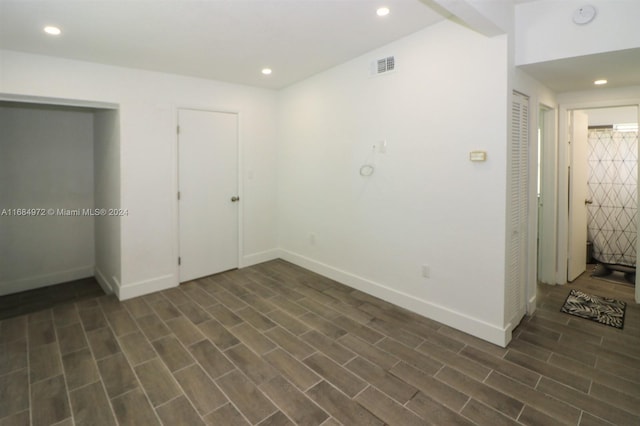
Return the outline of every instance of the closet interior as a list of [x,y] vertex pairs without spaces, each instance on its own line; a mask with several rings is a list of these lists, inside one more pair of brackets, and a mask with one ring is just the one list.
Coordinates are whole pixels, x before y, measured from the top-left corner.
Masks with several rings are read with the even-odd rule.
[[119,115],[116,105],[108,108],[82,105],[66,105],[38,102],[0,100],[0,207],[0,296],[8,295],[94,276],[105,290],[109,291],[120,278],[120,223],[123,216],[109,215],[104,210],[120,209],[120,160]]

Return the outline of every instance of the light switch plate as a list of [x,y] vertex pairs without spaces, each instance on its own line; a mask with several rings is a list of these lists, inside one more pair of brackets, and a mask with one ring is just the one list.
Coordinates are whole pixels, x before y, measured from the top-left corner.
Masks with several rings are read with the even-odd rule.
[[484,151],[471,151],[469,157],[471,162],[482,162],[486,161],[487,157],[487,153]]

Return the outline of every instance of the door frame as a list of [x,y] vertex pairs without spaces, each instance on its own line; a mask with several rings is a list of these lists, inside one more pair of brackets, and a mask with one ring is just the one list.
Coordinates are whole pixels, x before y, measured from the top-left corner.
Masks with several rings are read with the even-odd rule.
[[[556,177],[557,169],[555,165],[557,154],[557,104],[547,96],[541,96],[535,89],[522,90],[514,88],[515,92],[521,93],[529,98],[529,146],[527,170],[529,183],[528,190],[528,222],[527,227],[525,283],[526,313],[531,316],[536,310],[537,296],[537,286],[540,278],[538,274],[538,237],[541,241],[542,247],[550,247],[552,262],[542,265],[555,282],[555,273],[556,223],[557,182]],[[538,145],[543,143],[541,161],[552,165],[545,168],[545,173],[540,176],[541,182],[541,190],[546,193],[545,211],[542,218],[546,222],[542,230],[544,234],[539,236],[538,221],[538,206],[537,189],[538,167]],[[538,127],[542,109],[544,108],[545,134],[538,140]],[[542,261],[548,260],[549,256],[544,255]],[[508,126],[512,126],[510,118]]]
[[[67,107],[80,108],[93,113],[95,118],[95,113],[101,111],[111,111],[118,114],[117,120],[118,170],[109,169],[118,177],[118,205],[113,207],[121,207],[122,185],[121,165],[122,161],[121,138],[121,123],[120,104],[111,102],[69,98],[62,98],[21,94],[12,94],[0,91],[0,102],[33,104],[40,106]],[[118,265],[110,277],[106,277],[102,274],[107,272],[99,269],[102,265],[95,259],[93,266],[96,280],[106,294],[114,294],[120,299],[122,292],[122,265],[123,261],[122,238],[122,216],[113,216],[113,221],[117,223],[118,232],[116,236],[117,241],[115,253],[108,259]],[[98,239],[94,239],[94,252],[97,248],[103,242]],[[95,146],[95,134],[92,142]],[[95,196],[95,180],[94,182],[94,198]],[[94,164],[96,159],[94,150]],[[93,217],[95,221],[98,217]]]
[[[539,143],[541,147],[540,188],[542,207],[536,210],[536,214],[540,215],[535,224],[536,230],[533,235],[537,235],[540,246],[535,249],[539,256],[536,260],[540,265],[537,281],[547,284],[556,284],[557,257],[556,253],[557,245],[557,191],[558,186],[557,177],[557,154],[558,150],[557,139],[557,108],[540,103],[538,107],[538,125],[535,130],[537,131],[540,126],[540,122],[544,122]],[[538,202],[534,188],[532,198]],[[536,279],[532,279],[535,287]],[[535,164],[535,170],[539,169]]]
[[[556,244],[557,248],[556,284],[567,284],[569,224],[568,205],[569,189],[568,168],[570,161],[568,138],[569,134],[569,113],[574,110],[584,110],[600,108],[625,107],[637,107],[638,120],[640,124],[640,99],[613,99],[607,100],[577,102],[559,105],[558,162],[558,228]],[[635,301],[640,304],[640,278],[636,276],[635,295]],[[637,253],[636,264],[640,266],[640,238],[638,238],[636,249]],[[637,221],[638,235],[640,235],[640,220]],[[639,203],[640,208],[640,185],[638,185]]]
[[180,250],[179,202],[178,198],[179,184],[179,136],[178,131],[180,110],[192,110],[219,113],[237,114],[237,171],[238,195],[241,201],[238,207],[238,251],[237,255],[238,259],[238,268],[244,267],[245,263],[242,255],[244,251],[243,237],[244,233],[244,184],[242,176],[244,176],[243,165],[243,156],[242,117],[242,111],[237,109],[207,105],[180,104],[171,106],[173,120],[173,130],[172,147],[171,151],[173,168],[172,173],[172,217],[174,240],[173,254],[174,264],[174,273],[176,286],[180,285],[180,273],[178,261]]

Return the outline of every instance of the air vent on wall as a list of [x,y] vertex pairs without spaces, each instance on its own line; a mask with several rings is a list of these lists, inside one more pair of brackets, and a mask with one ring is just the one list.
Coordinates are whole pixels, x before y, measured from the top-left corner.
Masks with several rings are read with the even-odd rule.
[[394,56],[388,56],[390,57],[382,58],[377,60],[372,63],[371,71],[371,75],[378,75],[387,73],[391,72],[395,70],[395,60]]

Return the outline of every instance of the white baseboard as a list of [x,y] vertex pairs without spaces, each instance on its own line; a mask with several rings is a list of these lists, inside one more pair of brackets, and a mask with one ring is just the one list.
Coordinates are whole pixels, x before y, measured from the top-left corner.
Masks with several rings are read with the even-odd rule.
[[243,268],[277,259],[280,257],[280,252],[277,248],[265,251],[244,256],[241,260],[239,267]]
[[96,267],[94,276],[106,294],[112,294],[116,291],[114,290],[119,287],[119,283],[116,277],[112,277],[110,281],[100,269]]
[[[179,279],[173,274],[166,275],[134,283],[121,285],[117,282],[112,287],[119,300],[124,300],[171,288],[175,287],[179,285]],[[274,249],[245,256],[241,259],[239,267],[246,267],[279,258],[279,250]]]
[[23,278],[11,281],[0,282],[0,296],[34,289],[85,278],[94,276],[95,265],[90,265],[62,271],[58,271],[31,277]]
[[117,297],[121,301],[152,293],[170,288],[177,287],[179,283],[177,277],[173,274],[169,274],[164,276],[156,277],[151,279],[129,284],[123,284],[119,285],[114,289]]
[[369,294],[395,304],[416,313],[477,337],[497,345],[505,347],[511,339],[511,331],[507,328],[502,328],[470,316],[410,295],[353,274],[289,251],[280,249],[280,257],[292,263]]
[[537,305],[537,295],[535,294],[528,300],[527,305],[527,315],[531,316],[536,311]]

